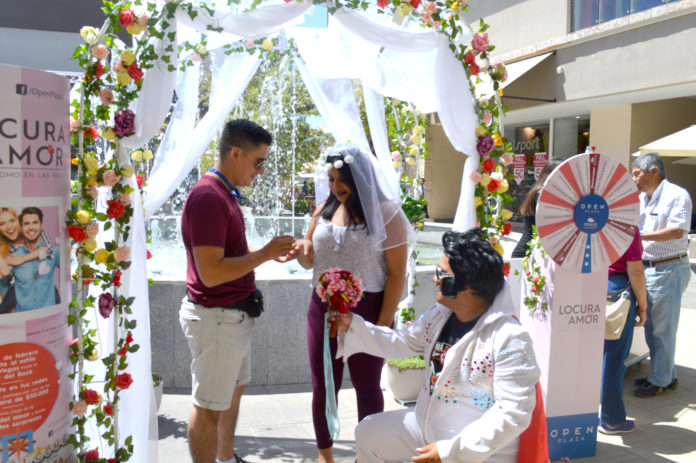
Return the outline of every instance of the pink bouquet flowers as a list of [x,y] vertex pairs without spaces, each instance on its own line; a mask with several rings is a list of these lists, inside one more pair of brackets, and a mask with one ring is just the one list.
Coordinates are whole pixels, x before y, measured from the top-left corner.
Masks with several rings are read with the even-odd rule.
[[[320,277],[316,290],[317,294],[323,302],[328,302],[333,322],[337,313],[346,313],[352,308],[356,307],[363,296],[361,280],[349,271],[336,268],[331,268],[323,273]],[[336,324],[332,322],[330,333],[331,338],[336,336]]]

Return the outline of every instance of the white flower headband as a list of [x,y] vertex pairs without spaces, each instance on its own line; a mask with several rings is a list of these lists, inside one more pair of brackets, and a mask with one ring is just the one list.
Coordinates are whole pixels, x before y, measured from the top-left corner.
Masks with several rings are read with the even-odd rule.
[[326,169],[328,170],[332,168],[339,169],[343,167],[344,163],[349,165],[353,163],[354,159],[353,155],[347,154],[349,155],[344,156],[343,160],[337,160],[333,162],[327,162],[325,165]]

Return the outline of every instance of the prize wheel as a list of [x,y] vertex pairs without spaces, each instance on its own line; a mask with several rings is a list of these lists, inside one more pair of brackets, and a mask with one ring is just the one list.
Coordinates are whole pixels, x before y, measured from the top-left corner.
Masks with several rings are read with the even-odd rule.
[[572,272],[585,273],[604,271],[626,251],[634,238],[639,219],[639,193],[626,167],[611,157],[595,153],[587,153],[569,158],[551,173],[540,193],[536,211],[536,224],[540,241],[548,255],[560,266]]

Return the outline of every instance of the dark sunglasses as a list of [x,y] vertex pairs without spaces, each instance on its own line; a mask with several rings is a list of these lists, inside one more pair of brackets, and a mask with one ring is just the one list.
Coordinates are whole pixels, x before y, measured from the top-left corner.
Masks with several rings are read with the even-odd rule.
[[267,162],[267,158],[256,158],[247,153],[246,151],[242,150],[243,153],[254,161],[254,166],[255,170],[259,170],[263,168]]
[[455,275],[452,273],[444,272],[438,264],[435,269],[436,284],[440,285],[440,291],[444,296],[452,298],[456,298],[458,293],[455,282]]

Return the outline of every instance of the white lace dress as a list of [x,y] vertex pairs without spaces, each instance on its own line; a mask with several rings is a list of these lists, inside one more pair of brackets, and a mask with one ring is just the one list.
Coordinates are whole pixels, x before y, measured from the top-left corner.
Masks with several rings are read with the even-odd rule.
[[327,270],[334,267],[350,271],[362,281],[363,291],[370,292],[383,292],[387,279],[386,262],[383,251],[376,251],[366,226],[338,226],[320,216],[312,237],[314,250],[313,283],[315,287],[322,273]]

